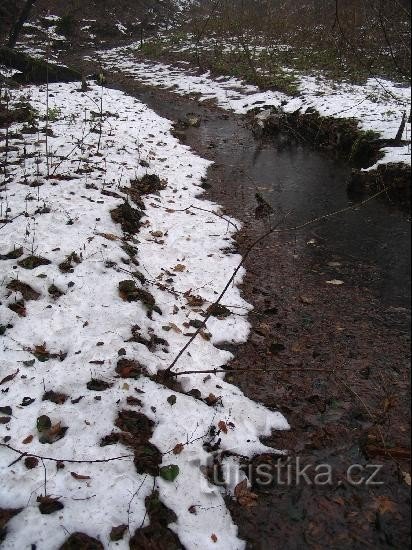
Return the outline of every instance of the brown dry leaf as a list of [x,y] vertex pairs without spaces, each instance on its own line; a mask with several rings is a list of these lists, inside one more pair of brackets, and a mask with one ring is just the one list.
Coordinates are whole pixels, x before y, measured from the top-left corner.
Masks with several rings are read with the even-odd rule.
[[56,435],[61,431],[61,423],[59,422],[53,426],[48,430],[48,434],[51,438]]
[[26,437],[22,442],[22,444],[29,444],[33,441],[34,437],[33,435],[30,435]]
[[98,233],[96,234],[106,239],[111,241],[115,241],[120,240],[120,237],[117,236],[113,234],[109,233]]
[[74,479],[79,480],[89,480],[92,478],[89,476],[85,475],[81,475],[74,472],[71,472],[71,475]]
[[184,445],[180,443],[178,444],[177,444],[173,450],[173,454],[176,455],[178,455],[182,453],[184,449]]
[[222,421],[221,420],[218,424],[218,426],[219,430],[226,434],[228,433],[228,430],[226,422]]
[[236,498],[240,506],[246,508],[254,507],[257,503],[258,496],[256,494],[252,493],[248,486],[247,478],[245,479],[237,485],[234,492]]
[[216,534],[213,533],[211,536],[211,540],[215,543],[219,540],[218,539],[216,535]]
[[11,381],[16,377],[19,372],[19,369],[17,369],[15,373],[12,374],[7,376],[0,381],[0,385],[2,385]]
[[298,342],[296,342],[292,345],[291,350],[294,353],[301,353],[302,351],[302,345]]
[[183,333],[182,332],[182,331],[177,325],[173,323],[169,323],[169,327],[175,332],[179,334]]
[[298,297],[303,304],[309,305],[314,303],[314,299],[310,297],[301,295],[303,296]]
[[211,406],[214,405],[219,401],[220,397],[216,397],[214,394],[210,393],[208,397],[205,400],[207,404]]
[[395,513],[396,511],[396,505],[394,501],[385,496],[380,496],[375,499],[375,504],[376,502],[378,512],[382,515],[389,512],[390,513]]
[[387,413],[390,409],[394,408],[395,404],[396,404],[396,400],[395,396],[392,395],[384,399],[383,406],[384,413]]
[[199,296],[195,296],[190,294],[190,292],[185,294],[186,300],[189,306],[194,307],[200,307],[204,305],[205,304],[205,300]]
[[182,264],[177,264],[173,269],[173,271],[178,272],[184,272],[186,270],[186,266]]
[[210,333],[206,332],[203,330],[201,330],[199,334],[204,340],[209,341],[211,340],[212,336]]

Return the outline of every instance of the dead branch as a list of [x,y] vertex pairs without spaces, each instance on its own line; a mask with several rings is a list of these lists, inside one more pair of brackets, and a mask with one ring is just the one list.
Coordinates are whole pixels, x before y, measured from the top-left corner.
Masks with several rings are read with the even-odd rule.
[[[197,371],[185,371],[172,373],[172,377],[195,374],[220,374],[218,373],[231,374],[257,372],[284,374],[288,374],[288,372],[320,373],[328,373],[333,374],[334,371],[324,368],[299,367],[295,366],[286,366],[283,368],[279,367],[274,369],[268,368],[258,368],[228,369],[216,369]],[[351,368],[342,368],[341,371],[351,371]]]
[[172,376],[171,371],[186,350],[206,326],[207,322],[212,315],[214,306],[216,307],[224,296],[240,270],[248,257],[255,247],[273,233],[280,224],[284,222],[288,214],[283,219],[278,222],[275,226],[256,239],[249,247],[242,257],[241,261],[236,268],[226,284],[218,298],[210,308],[202,323],[186,344],[180,351],[168,368],[161,373],[165,376]]
[[134,458],[134,455],[124,455],[116,457],[106,459],[84,460],[76,460],[70,459],[49,457],[37,455],[29,452],[24,452],[11,446],[11,445],[4,443],[0,443],[0,447],[8,448],[10,450],[20,455],[18,459],[9,464],[9,467],[22,459],[27,456],[33,457],[43,461],[49,461],[58,463],[61,462],[75,464],[84,464],[103,463],[107,463],[119,460],[126,459]]

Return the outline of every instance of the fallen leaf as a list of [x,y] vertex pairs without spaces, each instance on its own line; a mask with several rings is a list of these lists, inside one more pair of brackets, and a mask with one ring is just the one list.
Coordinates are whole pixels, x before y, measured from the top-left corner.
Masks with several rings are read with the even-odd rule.
[[71,475],[74,479],[79,480],[89,480],[92,478],[89,476],[85,475],[81,475],[74,472],[71,472]]
[[176,403],[177,399],[176,395],[170,395],[167,399],[168,403],[172,406],[174,406]]
[[226,422],[222,421],[221,420],[218,424],[218,426],[219,430],[226,434],[228,433],[228,430]]
[[2,385],[11,381],[16,377],[19,372],[19,369],[17,369],[16,372],[7,376],[0,381],[0,385]]
[[180,472],[180,468],[176,465],[168,465],[168,466],[161,467],[159,472],[161,477],[166,481],[173,482],[178,476]]
[[49,496],[43,496],[36,498],[39,503],[39,509],[41,513],[47,515],[63,509],[64,505],[60,502],[58,498],[53,498]]
[[170,329],[171,329],[175,332],[179,334],[183,333],[182,332],[182,331],[177,325],[173,323],[169,323],[169,325]]
[[380,496],[375,499],[375,504],[376,502],[378,512],[382,515],[386,513],[394,513],[396,510],[396,505],[394,501],[385,496]]
[[27,469],[32,469],[36,468],[39,462],[39,461],[36,457],[30,456],[26,457],[26,458],[24,463]]
[[395,396],[391,396],[387,398],[386,397],[383,403],[383,407],[384,413],[387,413],[390,409],[394,408],[395,404],[396,404],[396,400]]
[[113,541],[118,541],[122,540],[128,528],[128,526],[123,524],[112,528],[110,534],[110,540]]
[[22,444],[29,444],[33,441],[34,437],[33,435],[30,435],[26,437],[22,442]]
[[300,296],[300,299],[301,303],[309,305],[314,303],[314,299],[306,296]]
[[205,400],[208,405],[214,405],[218,402],[220,398],[215,396],[215,395],[211,393]]
[[184,449],[184,445],[180,443],[174,447],[173,452],[174,455],[178,455],[182,453]]
[[215,544],[218,540],[217,536],[213,533],[211,536],[211,539]]
[[194,296],[190,294],[190,292],[185,294],[185,297],[187,302],[189,306],[194,307],[200,307],[204,305],[205,304],[205,300],[199,296]]
[[245,508],[249,508],[255,506],[258,496],[249,489],[247,480],[246,478],[235,487],[234,493],[236,498],[240,505]]
[[117,236],[113,234],[109,233],[97,233],[97,235],[102,237],[106,239],[111,241],[115,241],[120,240],[120,237]]
[[331,281],[326,281],[326,285],[327,284],[335,286],[339,286],[344,285],[344,281],[338,280],[329,280]]

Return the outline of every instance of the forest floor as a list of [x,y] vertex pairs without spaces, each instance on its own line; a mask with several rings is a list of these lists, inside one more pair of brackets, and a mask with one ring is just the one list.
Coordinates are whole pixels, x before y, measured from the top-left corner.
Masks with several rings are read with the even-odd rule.
[[[104,548],[142,548],[156,537],[168,548],[315,548],[406,547],[409,539],[410,460],[409,427],[409,277],[406,247],[409,240],[409,219],[394,206],[375,199],[358,208],[345,195],[347,167],[295,143],[255,140],[245,118],[224,110],[202,97],[186,97],[157,88],[159,65],[137,74],[112,65],[106,76],[108,86],[81,91],[78,84],[23,88],[13,93],[13,104],[27,100],[35,108],[29,119],[4,126],[7,175],[2,188],[1,262],[4,267],[2,306],[3,357],[1,364],[2,483],[9,495],[1,495],[1,529],[10,517],[4,547],[58,548],[69,536],[81,531],[99,540]],[[242,257],[275,220],[281,220],[278,230],[257,245],[221,301],[223,308],[212,307]],[[228,373],[189,373],[173,381],[158,377],[198,330],[199,334],[174,371],[205,371],[221,368]],[[96,72],[96,64],[72,52],[65,60],[91,74]],[[274,213],[263,217],[256,211],[256,191],[265,196]],[[298,232],[292,228],[349,206],[352,210],[307,225]],[[315,202],[298,186],[318,185]],[[213,485],[212,473],[226,473],[226,486]],[[174,68],[179,84],[191,82],[187,74]],[[269,484],[262,482],[261,467],[272,476]],[[364,237],[354,242],[349,225]],[[216,82],[215,99],[222,85]]]

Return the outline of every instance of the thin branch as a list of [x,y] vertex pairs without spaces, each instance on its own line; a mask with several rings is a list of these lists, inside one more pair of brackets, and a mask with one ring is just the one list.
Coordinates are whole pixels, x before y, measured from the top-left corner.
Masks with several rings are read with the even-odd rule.
[[284,220],[288,214],[283,219],[278,222],[275,226],[256,239],[249,247],[243,256],[242,259],[227,282],[224,288],[218,298],[210,308],[202,323],[186,344],[180,351],[168,368],[161,373],[165,376],[170,375],[173,368],[188,348],[200,333],[206,326],[207,322],[212,315],[214,307],[218,305],[226,293],[238,273],[248,257],[255,247],[273,233],[274,233],[277,228]]
[[[76,460],[61,458],[57,458],[42,456],[27,452],[20,451],[20,450],[15,448],[8,444],[4,443],[0,443],[0,447],[8,448],[10,450],[20,455],[19,460],[20,460],[26,456],[30,456],[38,459],[44,461],[50,461],[58,463],[62,462],[74,464],[84,464],[103,463],[107,463],[119,460],[126,459],[134,458],[134,455],[124,455],[116,457],[106,459],[84,460]],[[17,462],[16,460],[9,465],[9,467]]]

